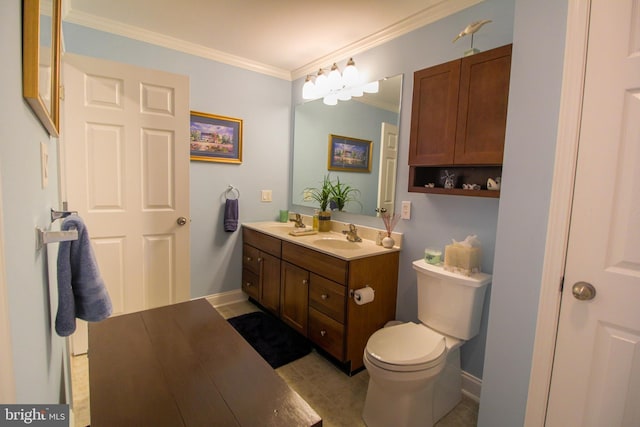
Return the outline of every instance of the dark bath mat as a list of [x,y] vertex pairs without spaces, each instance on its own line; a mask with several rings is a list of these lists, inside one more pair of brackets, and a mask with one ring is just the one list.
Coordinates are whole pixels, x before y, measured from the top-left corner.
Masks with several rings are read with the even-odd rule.
[[274,369],[289,363],[302,357],[310,353],[312,347],[308,341],[299,334],[271,315],[263,312],[253,312],[228,319],[228,321],[243,337],[269,364]]

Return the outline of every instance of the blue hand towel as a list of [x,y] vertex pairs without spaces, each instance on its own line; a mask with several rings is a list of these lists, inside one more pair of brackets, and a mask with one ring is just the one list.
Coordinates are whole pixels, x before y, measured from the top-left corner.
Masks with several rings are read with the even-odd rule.
[[238,199],[227,199],[225,203],[224,220],[224,230],[227,232],[233,232],[237,230],[238,220]]
[[58,296],[58,308],[55,325],[56,332],[61,336],[71,335],[76,329],[75,317],[88,321],[100,321],[109,317],[112,312],[112,304],[97,264],[91,245],[88,231],[82,219],[76,215],[71,215],[65,219],[61,227],[63,231],[74,229],[78,230],[78,240],[60,242],[59,246],[57,264]]

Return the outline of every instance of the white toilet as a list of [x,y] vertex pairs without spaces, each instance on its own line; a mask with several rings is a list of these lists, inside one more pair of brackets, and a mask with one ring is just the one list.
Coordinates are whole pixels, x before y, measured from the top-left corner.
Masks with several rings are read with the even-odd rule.
[[478,333],[486,288],[491,280],[491,275],[478,273],[469,277],[447,271],[440,266],[431,265],[422,260],[413,261],[413,267],[417,274],[418,317],[421,323],[401,323],[378,330],[369,339],[363,355],[363,360],[370,377],[363,415],[363,419],[368,427],[409,426],[430,427],[455,407],[461,398],[460,346]]

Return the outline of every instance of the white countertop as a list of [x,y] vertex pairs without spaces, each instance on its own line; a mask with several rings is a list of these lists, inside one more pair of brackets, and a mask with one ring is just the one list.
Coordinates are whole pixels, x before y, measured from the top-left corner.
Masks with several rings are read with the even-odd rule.
[[[350,260],[400,251],[402,233],[391,233],[396,243],[394,247],[388,249],[376,244],[375,239],[380,230],[362,226],[358,226],[358,235],[362,238],[362,242],[349,242],[341,231],[348,230],[348,225],[332,221],[332,232],[320,232],[310,235],[296,236],[290,235],[289,231],[296,230],[293,223],[285,223],[273,221],[244,223],[241,226],[267,234],[285,241],[291,242],[320,252],[346,260]],[[307,229],[311,230],[311,226],[307,225]]]

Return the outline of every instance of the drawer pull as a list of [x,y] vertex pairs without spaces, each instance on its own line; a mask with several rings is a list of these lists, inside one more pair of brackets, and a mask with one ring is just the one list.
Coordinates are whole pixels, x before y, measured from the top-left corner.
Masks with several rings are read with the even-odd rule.
[[308,280],[307,279],[303,279],[302,282],[303,285],[307,285],[308,284]]
[[251,262],[252,260],[253,259],[249,256],[248,255],[245,259],[247,260],[245,261]]
[[249,287],[253,286],[251,282],[246,282],[245,286],[246,285],[248,287]]
[[329,295],[327,294],[322,294],[321,297],[322,300],[327,300],[329,297]]
[[257,260],[258,263],[261,263],[263,260],[260,256]]
[[321,330],[320,333],[321,336],[324,337],[326,336],[327,332],[326,330]]

